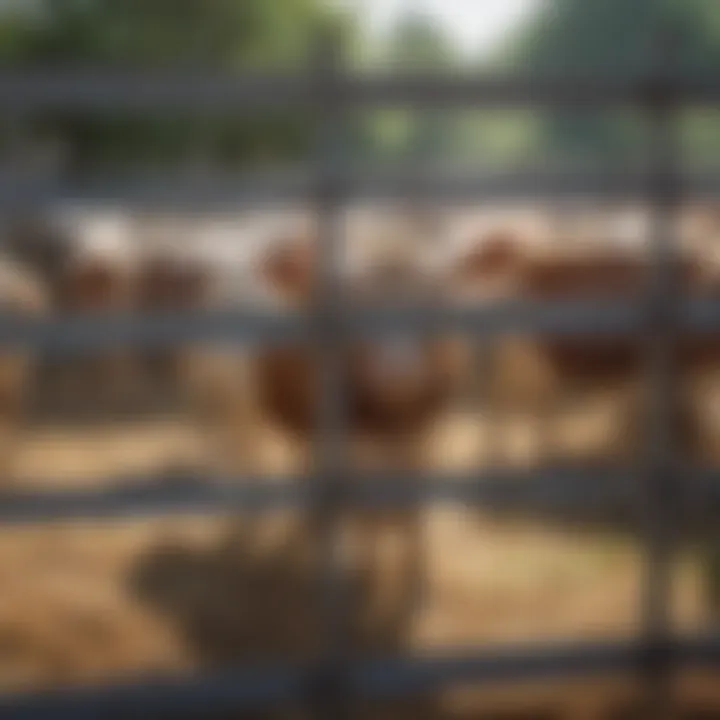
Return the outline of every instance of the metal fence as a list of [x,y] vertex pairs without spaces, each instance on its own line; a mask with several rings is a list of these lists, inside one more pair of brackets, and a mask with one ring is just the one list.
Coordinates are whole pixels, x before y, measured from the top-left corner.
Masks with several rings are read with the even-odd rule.
[[[392,698],[457,682],[476,683],[584,676],[617,671],[637,672],[647,678],[653,718],[671,713],[668,695],[670,673],[678,667],[715,667],[720,661],[720,637],[674,637],[669,615],[670,563],[677,524],[699,506],[713,509],[720,498],[720,486],[713,472],[680,468],[672,440],[670,412],[672,336],[682,326],[710,332],[720,327],[720,305],[674,297],[670,219],[683,191],[706,196],[720,188],[719,178],[683,175],[678,165],[674,117],[683,104],[720,102],[717,78],[678,77],[660,62],[646,75],[611,78],[461,78],[419,74],[382,77],[346,75],[338,65],[335,43],[326,40],[315,70],[304,76],[221,77],[217,75],[19,72],[0,74],[0,105],[20,114],[54,107],[93,110],[184,108],[190,103],[220,110],[283,105],[315,111],[320,139],[314,170],[197,181],[144,177],[125,183],[105,178],[77,186],[0,175],[0,197],[5,208],[78,199],[101,200],[135,206],[211,207],[282,200],[308,200],[318,205],[324,253],[316,313],[302,320],[235,312],[137,319],[115,318],[22,322],[7,318],[0,326],[0,343],[79,353],[115,344],[148,346],[223,338],[268,340],[310,336],[322,345],[326,365],[322,425],[318,440],[320,467],[314,482],[269,482],[264,478],[230,478],[207,484],[179,476],[150,482],[131,477],[109,489],[35,493],[13,491],[0,496],[0,523],[19,523],[215,511],[241,506],[258,512],[288,506],[319,510],[326,552],[322,586],[327,618],[323,659],[308,666],[287,665],[141,683],[0,697],[0,715],[11,717],[122,717],[259,708],[288,699],[311,702],[320,716],[343,717],[357,697]],[[334,520],[343,507],[361,504],[380,506],[450,501],[481,504],[520,500],[552,507],[574,508],[611,507],[642,513],[646,521],[646,576],[642,632],[635,639],[612,642],[490,648],[454,654],[361,661],[348,657],[343,643]],[[400,327],[418,332],[449,326],[479,337],[517,330],[550,330],[569,333],[650,331],[649,361],[656,387],[647,454],[640,466],[614,471],[551,469],[528,473],[489,471],[458,477],[419,477],[409,484],[397,475],[364,478],[362,483],[345,483],[341,435],[343,409],[337,381],[335,349],[343,332],[384,334]],[[338,211],[346,198],[402,198],[418,194],[446,197],[564,197],[575,194],[638,199],[652,202],[657,222],[654,249],[656,279],[646,301],[633,307],[615,303],[531,304],[515,301],[477,310],[395,309],[360,313],[341,306],[335,272]],[[409,105],[634,105],[644,110],[653,142],[653,164],[640,172],[548,172],[472,176],[354,171],[345,164],[337,134],[349,109],[390,103]]]

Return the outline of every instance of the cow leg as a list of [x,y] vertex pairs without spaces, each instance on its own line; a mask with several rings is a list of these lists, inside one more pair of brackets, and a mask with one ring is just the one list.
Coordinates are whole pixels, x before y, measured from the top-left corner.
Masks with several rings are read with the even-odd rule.
[[355,638],[367,641],[367,636],[377,618],[381,616],[385,599],[383,593],[385,579],[382,572],[381,544],[378,536],[380,525],[377,513],[367,510],[356,510],[349,513],[348,529],[351,541],[351,576],[353,580],[353,590],[350,596],[352,603],[350,609],[350,622]]
[[215,461],[221,471],[253,475],[262,471],[264,446],[260,423],[261,417],[257,402],[251,369],[246,357],[239,352],[229,356],[208,357],[210,365],[205,365],[206,359],[200,355],[201,366],[193,366],[193,370],[200,370],[198,385],[194,385],[195,403],[199,405],[202,425],[216,454]]
[[72,413],[78,409],[84,411],[91,409],[93,413],[112,411],[116,409],[124,398],[123,393],[125,389],[123,377],[126,371],[120,356],[104,352],[84,357],[71,358],[64,362],[62,388],[63,406]]
[[206,438],[206,444],[211,456],[211,465],[221,474],[254,475],[261,470],[262,439],[256,422],[252,422],[246,415],[243,407],[231,406],[214,407],[206,408],[202,418],[202,431]]
[[504,418],[500,417],[501,413],[500,404],[495,402],[493,389],[496,358],[495,347],[492,343],[485,343],[476,346],[473,378],[474,410],[482,412],[483,418],[482,426],[484,430],[483,447],[482,455],[486,464],[495,465],[502,459],[502,439]]
[[31,368],[26,358],[21,356],[3,356],[0,361],[0,484],[12,481],[16,471],[16,465],[21,435],[21,425],[24,421],[29,385]]
[[514,390],[509,384],[503,366],[506,354],[505,339],[499,339],[496,344],[486,346],[482,370],[484,374],[483,380],[484,404],[484,451],[486,464],[497,465],[509,462],[512,453],[508,450],[511,434],[516,422],[517,408],[514,398]]
[[554,441],[553,423],[560,386],[548,360],[536,341],[531,338],[510,338],[499,339],[494,372],[494,389],[496,412],[502,433],[503,459],[507,461],[519,460],[524,463],[528,461],[523,452],[518,459],[515,450],[518,431],[523,427],[530,434],[525,438],[530,444],[531,461],[551,455]]
[[73,415],[79,411],[83,413],[91,407],[96,407],[98,399],[104,394],[101,358],[94,356],[78,356],[59,358],[57,369],[58,391],[62,412]]
[[[381,519],[382,511],[369,508],[349,509],[346,516],[351,548],[351,573],[354,584],[352,595],[351,624],[354,632],[361,641],[366,641],[368,631],[377,617],[381,614],[385,600],[383,593],[385,579],[382,572],[382,524]],[[371,472],[374,457],[372,441],[368,438],[353,434],[349,449],[349,459],[353,468],[361,473]]]
[[140,386],[140,369],[136,359],[130,351],[122,351],[108,356],[105,361],[105,366],[103,371],[107,397],[112,407],[127,407],[136,397],[137,391]]
[[720,533],[714,531],[706,534],[702,541],[700,553],[704,570],[705,601],[708,616],[713,627],[717,628],[720,623]]
[[548,394],[545,404],[544,411],[539,423],[540,441],[539,455],[544,463],[554,464],[559,462],[563,455],[562,441],[558,429],[558,421],[562,420],[570,405],[575,393],[569,388],[564,380],[560,379]]
[[96,385],[103,412],[113,412],[116,408],[120,393],[119,386],[119,367],[120,363],[115,355],[111,353],[105,353],[95,358],[94,367],[94,372],[97,379]]
[[542,464],[552,464],[558,461],[563,453],[557,429],[557,423],[566,409],[570,395],[565,379],[556,376],[548,366],[544,371],[544,376],[536,389],[537,399],[534,405],[533,421],[535,425],[534,432],[536,444],[536,456]]
[[182,383],[183,359],[188,350],[184,348],[171,348],[145,353],[141,359],[142,373],[144,377],[144,382],[152,398],[170,399],[177,399]]
[[17,460],[19,455],[21,434],[19,424],[21,419],[15,416],[14,411],[9,411],[8,415],[0,418],[0,484],[11,483],[16,474],[17,466]]
[[378,511],[362,512],[356,515],[353,523],[355,528],[355,558],[357,575],[362,581],[362,593],[357,597],[361,607],[356,607],[356,616],[364,626],[368,621],[383,624],[390,619],[394,627],[401,626],[408,627],[415,616],[425,595],[424,530],[421,515],[413,510],[402,512]]
[[406,577],[404,583],[407,590],[407,603],[404,609],[404,616],[409,619],[415,616],[422,608],[426,600],[428,588],[427,565],[427,557],[428,553],[424,513],[420,508],[407,514],[404,533],[406,541],[405,546],[406,557],[403,562],[406,569]]
[[[425,571],[424,552],[424,526],[419,504],[397,510],[392,508],[357,510],[352,513],[355,541],[355,555],[358,574],[365,582],[363,618],[384,621],[391,617],[394,626],[411,622],[424,596]],[[383,455],[391,459],[390,468],[398,471],[402,475],[408,475],[422,467],[420,459],[428,448],[421,442],[412,442],[402,438],[382,443]],[[410,483],[415,480],[410,476]]]

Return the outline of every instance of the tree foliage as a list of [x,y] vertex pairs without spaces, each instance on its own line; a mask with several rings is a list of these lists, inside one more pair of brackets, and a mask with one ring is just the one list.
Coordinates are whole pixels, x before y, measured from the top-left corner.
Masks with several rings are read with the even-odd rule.
[[[507,68],[551,74],[568,73],[581,77],[600,76],[639,76],[650,71],[654,62],[669,60],[659,41],[664,34],[671,37],[670,60],[678,69],[699,72],[712,70],[720,60],[720,6],[713,0],[605,0],[597,3],[581,0],[545,0],[514,40],[505,59]],[[564,109],[542,113],[539,140],[552,156],[561,159],[615,162],[642,155],[646,138],[640,113],[626,110]],[[709,151],[720,152],[719,133],[710,129],[718,120],[707,113],[690,112],[681,127],[684,144],[690,155],[701,155]]]
[[[30,67],[87,67],[162,69],[186,67],[228,71],[254,69],[294,68],[308,61],[314,37],[326,13],[320,0],[46,0],[23,12],[21,8],[7,9],[0,21],[0,61],[7,65]],[[181,157],[219,163],[295,156],[306,150],[312,138],[308,119],[285,113],[267,113],[238,117],[207,117],[200,107],[185,114],[154,117],[112,114],[53,113],[39,119],[40,131],[60,136],[69,149],[76,166],[163,162]]]
[[[308,62],[319,27],[331,16],[325,0],[4,0],[0,5],[0,61],[4,66],[145,68],[194,67],[235,71],[282,68],[296,70]],[[509,111],[427,110],[390,107],[353,116],[349,141],[363,158],[396,160],[414,157],[460,159],[494,165],[537,161],[615,163],[641,157],[647,144],[641,115],[629,109],[566,108],[536,112]],[[688,69],[714,71],[720,63],[720,7],[717,0],[543,0],[510,37],[503,51],[490,63],[495,71],[588,75],[640,74],[652,65],[655,30],[664,24],[674,29],[677,62]],[[295,112],[240,114],[232,117],[209,115],[200,107],[168,115],[50,113],[31,125],[21,120],[20,127],[64,141],[74,166],[100,165],[116,169],[135,162],[148,165],[199,161],[216,165],[298,159],[308,156],[314,138],[311,120]],[[349,19],[343,20],[348,49],[374,70],[444,69],[456,72],[473,71],[459,56],[452,36],[430,17],[414,10],[402,15],[377,45]],[[704,160],[720,152],[717,113],[691,111],[681,127],[687,157]]]
[[[432,159],[451,153],[454,140],[454,130],[457,126],[457,113],[440,110],[389,108],[373,114],[365,124],[360,138],[356,138],[359,151],[365,155],[385,159]],[[441,29],[433,18],[421,12],[411,11],[400,16],[388,32],[374,58],[375,71],[410,73],[417,71],[458,69],[459,63],[451,38]]]

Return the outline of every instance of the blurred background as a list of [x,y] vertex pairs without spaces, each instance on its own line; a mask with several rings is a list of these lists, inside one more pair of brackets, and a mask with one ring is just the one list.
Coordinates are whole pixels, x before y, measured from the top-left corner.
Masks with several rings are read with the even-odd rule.
[[[643,0],[630,6],[620,0],[594,4],[538,0],[421,2],[382,0],[330,4],[305,0],[276,0],[261,2],[196,4],[188,1],[187,7],[159,3],[71,2],[3,2],[1,58],[5,67],[75,67],[87,65],[115,68],[198,67],[242,72],[254,69],[294,69],[310,61],[317,27],[332,14],[344,27],[346,61],[358,71],[438,69],[460,73],[511,72],[631,75],[649,67],[654,31],[660,22],[669,22],[676,34],[675,62],[683,69],[709,72],[716,66],[718,50],[716,8],[711,0],[667,2]],[[350,145],[357,158],[392,161],[429,153],[436,160],[494,167],[537,162],[625,162],[645,145],[632,112],[579,110],[414,112],[391,107],[355,119]],[[198,118],[200,107],[182,117],[80,117],[61,114],[13,124],[12,113],[6,113],[4,138],[17,143],[17,133],[46,142],[47,162],[61,162],[67,168],[149,166],[171,162],[183,166],[235,167],[240,163],[285,162],[302,158],[311,143],[307,118],[288,115],[238,118]],[[694,108],[681,125],[688,159],[709,162],[717,152],[714,114]]]
[[[297,510],[264,514],[228,513],[216,518],[187,516],[0,527],[0,689],[15,692],[314,656],[320,632],[315,586],[321,572],[310,520]],[[650,68],[657,27],[674,27],[678,69],[712,74],[720,60],[720,5],[714,0],[209,0],[1,0],[0,66],[4,70],[108,69],[295,72],[311,65],[319,28],[337,22],[347,69],[359,73],[428,70],[458,74],[632,76]],[[287,343],[185,345],[153,352],[116,347],[86,357],[21,349],[0,356],[0,435],[3,490],[134,487],[149,482],[210,482],[246,473],[276,481],[313,468],[308,416],[318,400],[316,361],[309,349]],[[352,588],[352,645],[360,653],[445,653],[548,640],[631,638],[640,630],[645,562],[639,505],[611,514],[570,512],[534,502],[473,507],[459,499],[435,508],[348,519],[352,550],[346,564]],[[644,340],[594,334],[570,343],[549,333],[508,333],[483,343],[443,335],[428,346],[370,344],[350,353],[344,366],[351,402],[354,467],[457,473],[563,466],[574,482],[605,483],[601,470],[619,466],[637,481],[646,446]],[[144,208],[78,197],[35,210],[4,205],[0,218],[0,291],[5,308],[24,317],[172,313],[206,309],[306,310],[313,261],[302,254],[318,220],[312,207],[264,204],[204,212]],[[412,298],[478,306],[504,299],[634,298],[646,280],[649,207],[614,197],[549,203],[535,197],[503,203],[483,196],[448,202],[346,204],[341,235],[350,302],[407,300],[393,264],[400,262]],[[57,105],[31,113],[7,105],[0,114],[0,167],[12,181],[64,182],[93,190],[98,178],[187,178],[302,167],[316,156],[317,127],[311,114],[283,109],[220,113],[197,104],[183,112],[73,111]],[[561,107],[423,110],[398,106],[378,107],[347,116],[343,144],[351,165],[378,168],[419,167],[476,174],[544,169],[632,172],[650,161],[649,126],[635,107]],[[357,716],[372,718],[636,718],[637,677],[615,676],[588,681],[449,687],[398,703],[357,703]],[[720,449],[720,344],[714,336],[685,338],[677,373],[677,445],[692,464],[713,467]],[[720,585],[712,524],[689,521],[673,555],[671,613],[674,630],[688,633],[714,628]],[[673,226],[689,272],[685,289],[715,296],[720,288],[720,213],[712,201],[688,203]],[[715,110],[691,107],[677,118],[678,162],[689,170],[712,170],[720,159],[720,117]],[[713,675],[677,674],[675,691],[684,710],[720,714],[720,695]],[[299,707],[276,707],[257,717],[305,717]]]

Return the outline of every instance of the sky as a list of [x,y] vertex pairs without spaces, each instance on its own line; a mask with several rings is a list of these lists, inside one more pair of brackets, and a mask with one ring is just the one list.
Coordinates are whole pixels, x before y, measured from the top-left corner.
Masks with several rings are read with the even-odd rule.
[[475,56],[490,53],[495,45],[505,34],[537,5],[540,0],[359,0],[362,13],[373,33],[381,33],[390,25],[397,16],[405,12],[417,10],[424,11],[438,19],[456,38],[462,50]]

